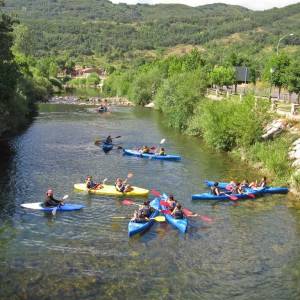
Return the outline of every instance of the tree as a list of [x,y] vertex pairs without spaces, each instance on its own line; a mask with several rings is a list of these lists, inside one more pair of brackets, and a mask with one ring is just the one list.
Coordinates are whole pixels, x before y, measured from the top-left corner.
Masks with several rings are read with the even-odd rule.
[[267,63],[264,72],[264,78],[269,81],[270,84],[275,86],[278,87],[279,91],[278,95],[278,99],[280,99],[280,96],[282,87],[287,86],[287,80],[288,68],[290,64],[290,58],[284,53],[282,52],[278,55],[273,55]]
[[234,83],[235,79],[235,71],[233,67],[216,66],[211,72],[210,75],[211,82],[219,87],[232,85]]
[[22,24],[19,24],[14,27],[14,39],[13,52],[16,53],[21,53],[27,56],[33,55],[34,51],[33,52],[34,47],[31,33],[27,26],[26,26]]
[[299,104],[300,96],[300,62],[297,60],[293,60],[287,69],[287,83],[288,91],[291,93],[295,93],[298,95],[297,100]]

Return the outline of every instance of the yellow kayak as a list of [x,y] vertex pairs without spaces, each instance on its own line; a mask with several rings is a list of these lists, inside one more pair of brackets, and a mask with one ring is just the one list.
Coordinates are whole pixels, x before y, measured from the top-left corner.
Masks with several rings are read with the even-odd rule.
[[108,185],[104,184],[102,189],[92,189],[88,190],[85,183],[78,183],[73,185],[76,190],[85,191],[94,194],[101,195],[105,195],[122,196],[126,195],[127,196],[148,196],[149,192],[149,190],[133,186],[132,185],[133,190],[129,192],[123,193],[120,192],[116,190],[115,186],[111,185]]

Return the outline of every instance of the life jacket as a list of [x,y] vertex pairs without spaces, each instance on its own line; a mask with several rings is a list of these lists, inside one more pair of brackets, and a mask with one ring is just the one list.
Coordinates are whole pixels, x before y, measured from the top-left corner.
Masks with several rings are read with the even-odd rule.
[[93,189],[95,187],[95,183],[93,181],[89,181],[89,183],[88,181],[86,185],[88,189]]
[[174,218],[177,219],[183,219],[184,216],[182,210],[180,210],[176,208],[175,209],[174,214]]
[[119,185],[116,183],[115,182],[115,186],[116,190],[120,192],[124,192],[125,188],[125,185],[123,183]]
[[152,212],[152,211],[151,207],[145,206],[141,209],[141,210],[144,216],[149,217],[150,217],[150,216]]

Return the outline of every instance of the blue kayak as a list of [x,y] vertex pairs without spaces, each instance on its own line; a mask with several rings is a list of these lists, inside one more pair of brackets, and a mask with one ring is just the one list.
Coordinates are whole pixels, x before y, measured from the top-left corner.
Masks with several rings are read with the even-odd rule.
[[[186,217],[182,219],[176,219],[172,216],[168,214],[164,214],[164,215],[166,219],[173,227],[177,228],[180,232],[184,233],[187,231],[188,221]],[[154,198],[159,200],[158,202],[155,202],[155,206],[152,205],[152,202],[151,205],[154,209],[167,210],[169,209],[164,206],[160,205],[160,200],[164,200],[168,199],[166,194],[162,194],[164,195],[160,198]]]
[[102,148],[104,152],[108,152],[113,149],[113,144],[104,142],[103,141]]
[[54,209],[56,209],[58,211],[70,211],[79,210],[85,207],[84,205],[76,204],[70,204],[66,203],[63,205],[58,206],[57,208],[55,207],[45,207],[43,206],[43,202],[39,202],[35,203],[27,203],[21,204],[21,207],[35,210],[46,211],[50,212]]
[[[251,188],[247,189],[247,192],[257,194],[285,194],[289,192],[288,188],[284,187],[273,187],[267,186],[263,188]],[[226,189],[226,188],[230,183],[223,182],[219,182],[219,185],[218,185],[220,189]],[[210,187],[211,185],[212,187],[215,182],[216,181],[211,181],[205,180],[205,184]]]
[[222,200],[231,200],[230,197],[231,196],[235,197],[239,199],[248,199],[253,197],[249,196],[248,194],[255,195],[255,196],[260,194],[256,191],[248,191],[247,189],[246,193],[240,194],[233,194],[229,192],[225,194],[217,195],[216,195],[209,193],[193,194],[192,196],[192,200],[211,200],[215,201]]
[[[154,220],[150,220],[150,221],[143,223],[139,223],[132,221],[129,222],[128,227],[128,236],[130,237],[138,233],[144,232],[145,231],[151,227],[155,221]],[[155,217],[158,216],[159,212],[155,207],[158,207],[159,205],[159,198],[155,198],[155,199],[151,201],[150,205],[156,210],[151,214],[150,219]]]
[[140,151],[136,150],[127,149],[123,149],[124,154],[127,155],[139,157],[144,158],[160,160],[168,160],[177,161],[181,160],[181,156],[176,155],[172,155],[166,154],[168,155],[160,155],[152,153],[141,153]]

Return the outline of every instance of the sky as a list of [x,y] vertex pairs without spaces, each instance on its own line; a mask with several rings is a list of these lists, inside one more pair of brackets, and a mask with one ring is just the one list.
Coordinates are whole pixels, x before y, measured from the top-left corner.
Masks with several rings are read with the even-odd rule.
[[300,0],[251,0],[253,1],[245,0],[222,0],[218,1],[204,0],[110,0],[111,2],[116,3],[125,3],[130,4],[143,3],[152,4],[163,3],[167,4],[174,3],[178,3],[185,4],[191,6],[197,6],[214,3],[224,3],[243,6],[255,10],[264,10],[269,9],[275,7],[281,7],[286,6],[290,4],[298,3]]

